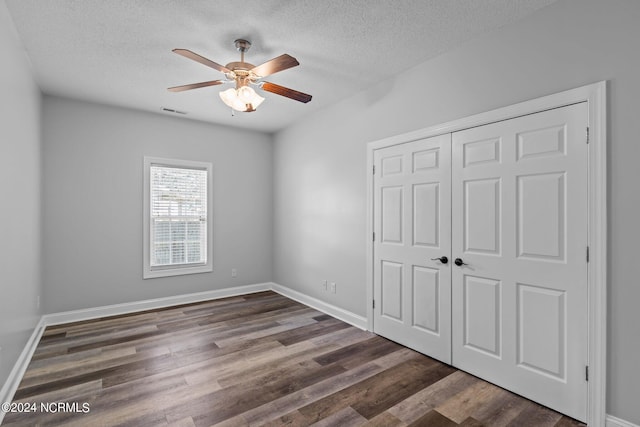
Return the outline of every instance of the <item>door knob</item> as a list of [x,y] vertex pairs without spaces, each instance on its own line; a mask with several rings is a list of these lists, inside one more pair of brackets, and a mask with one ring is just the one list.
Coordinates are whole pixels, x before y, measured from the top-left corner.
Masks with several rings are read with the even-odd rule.
[[468,265],[467,263],[463,262],[464,261],[460,258],[456,258],[454,261],[455,265],[460,266],[464,265]]
[[431,258],[431,260],[438,260],[443,264],[447,264],[448,262],[448,258],[446,256],[442,256],[438,258]]

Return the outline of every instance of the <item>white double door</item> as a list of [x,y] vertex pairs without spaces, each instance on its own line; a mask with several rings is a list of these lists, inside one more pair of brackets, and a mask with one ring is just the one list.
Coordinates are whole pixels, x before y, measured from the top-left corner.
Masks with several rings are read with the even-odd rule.
[[583,103],[376,150],[374,184],[374,331],[379,334],[578,419],[586,421],[588,320],[587,289],[587,182],[588,152],[586,143],[587,105]]

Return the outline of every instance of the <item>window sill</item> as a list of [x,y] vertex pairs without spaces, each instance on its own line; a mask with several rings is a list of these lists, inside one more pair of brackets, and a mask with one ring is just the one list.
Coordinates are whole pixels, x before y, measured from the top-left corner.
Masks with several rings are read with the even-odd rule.
[[145,267],[143,274],[143,279],[147,279],[185,275],[212,272],[212,265],[202,265],[200,266],[190,267],[170,268],[151,270]]

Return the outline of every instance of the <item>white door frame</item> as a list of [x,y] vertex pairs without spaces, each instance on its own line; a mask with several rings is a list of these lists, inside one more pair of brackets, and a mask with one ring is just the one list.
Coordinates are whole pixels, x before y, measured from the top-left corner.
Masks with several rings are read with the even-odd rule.
[[373,332],[373,248],[373,172],[375,150],[395,145],[470,128],[586,101],[588,105],[589,140],[588,205],[588,229],[589,261],[588,266],[589,312],[588,337],[589,380],[587,425],[600,426],[605,425],[606,409],[606,365],[607,343],[606,330],[607,312],[607,203],[606,180],[607,145],[606,110],[606,80],[596,83],[512,105],[445,123],[371,142],[367,146],[367,234],[366,249],[367,257],[366,285],[367,329]]

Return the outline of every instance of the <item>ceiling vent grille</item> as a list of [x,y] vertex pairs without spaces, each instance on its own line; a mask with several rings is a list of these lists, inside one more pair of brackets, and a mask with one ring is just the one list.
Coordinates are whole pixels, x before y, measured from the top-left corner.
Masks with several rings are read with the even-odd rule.
[[161,110],[166,112],[178,114],[184,115],[188,114],[186,112],[173,109],[164,107],[161,107]]

